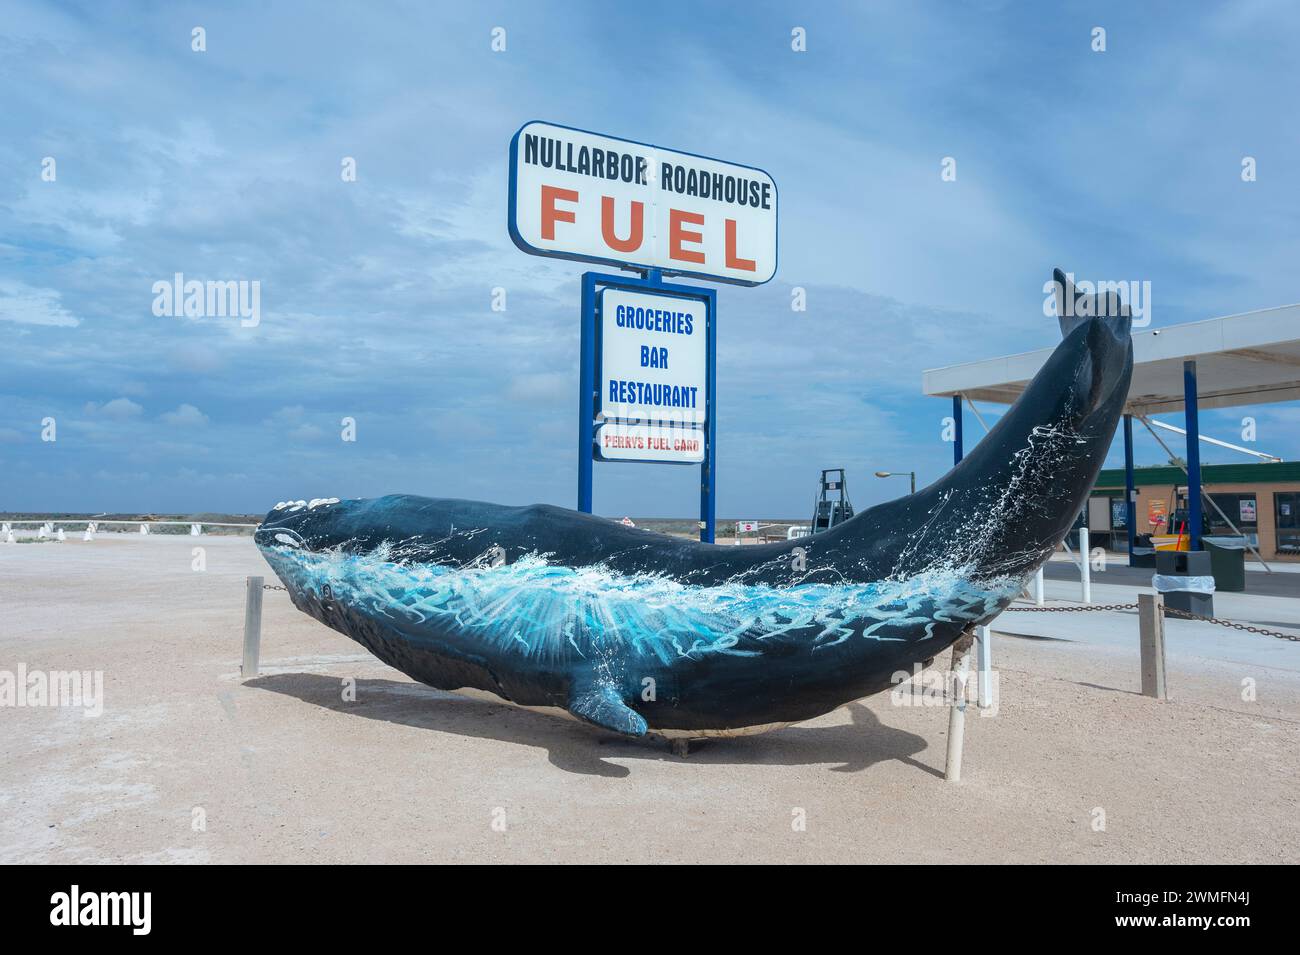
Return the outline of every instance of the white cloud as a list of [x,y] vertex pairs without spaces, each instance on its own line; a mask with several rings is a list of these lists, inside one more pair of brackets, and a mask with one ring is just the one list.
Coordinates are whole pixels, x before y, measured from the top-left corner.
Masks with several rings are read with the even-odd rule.
[[62,306],[60,292],[47,288],[36,288],[15,280],[0,279],[0,320],[29,325],[64,327],[77,327],[81,321]]
[[116,420],[126,420],[140,415],[143,410],[142,406],[125,397],[118,397],[100,405],[94,402],[87,402],[83,409],[88,415]]
[[301,405],[292,405],[279,408],[263,421],[263,424],[270,426],[295,424],[301,422],[305,414],[305,408]]
[[208,424],[209,417],[192,404],[182,403],[174,411],[166,412],[160,416],[160,420],[170,425],[188,427],[201,427]]
[[[914,467],[936,477],[952,455],[938,434],[949,404],[918,394],[922,369],[1053,344],[1056,324],[1041,316],[1041,286],[1056,263],[1097,278],[1153,278],[1160,324],[1293,300],[1296,196],[1275,168],[1294,138],[1267,94],[1294,64],[1295,11],[1188,17],[1180,32],[1143,32],[1143,58],[1088,53],[1085,32],[1073,58],[1035,40],[1038,21],[900,6],[887,15],[836,8],[805,20],[811,38],[854,35],[853,55],[825,44],[804,63],[761,17],[736,20],[704,12],[688,31],[673,30],[653,8],[629,5],[617,26],[628,35],[667,30],[657,71],[623,71],[604,84],[585,83],[583,60],[538,52],[603,39],[610,29],[597,4],[579,2],[563,21],[521,4],[510,16],[527,43],[498,58],[482,44],[443,44],[440,82],[405,95],[425,70],[429,35],[468,36],[483,27],[471,5],[430,5],[403,18],[341,16],[322,7],[307,44],[285,43],[303,28],[291,9],[239,0],[206,13],[209,35],[240,36],[240,56],[211,72],[166,17],[71,16],[36,0],[13,0],[7,72],[30,79],[4,111],[6,140],[31,147],[0,150],[0,222],[0,427],[25,439],[6,449],[32,507],[87,504],[81,474],[152,475],[153,486],[122,479],[96,506],[233,506],[262,510],[304,480],[322,484],[320,496],[369,495],[409,487],[412,472],[429,492],[497,500],[571,503],[579,264],[521,254],[505,234],[505,144],[521,121],[521,88],[553,119],[557,102],[575,124],[769,168],[781,189],[781,274],[763,289],[720,289],[718,380],[721,511],[732,516],[807,510],[818,466],[849,466],[858,506],[899,489],[870,471]],[[180,271],[189,279],[259,279],[266,307],[259,327],[162,319],[151,314],[151,283]],[[699,491],[692,468],[598,468],[596,509],[691,514]],[[1299,442],[1295,407],[1259,417],[1259,448],[1294,458]],[[251,476],[195,490],[174,469],[204,452]],[[36,422],[103,396],[74,421],[57,457],[39,442]],[[344,411],[363,422],[363,451],[336,438]],[[1260,182],[1239,181],[1237,147],[1260,157]],[[1217,128],[1223,149],[1183,150],[1205,123]],[[1079,104],[1067,129],[1043,120],[1063,98]],[[888,75],[921,77],[904,85],[863,80],[863,58]],[[205,405],[222,409],[201,432],[178,426]],[[960,179],[942,183],[938,160],[957,156]],[[683,112],[679,104],[704,87],[712,92],[702,109]],[[58,182],[39,178],[45,152],[58,158]],[[340,180],[340,157],[357,157],[359,180]],[[807,312],[791,312],[790,285],[807,289]],[[493,288],[508,290],[508,312],[490,311]],[[782,65],[778,83],[761,64],[765,49]],[[1070,35],[1065,16],[1041,18],[1058,35]],[[644,103],[634,122],[617,119],[630,100]],[[1151,439],[1139,437],[1147,461],[1163,459]],[[1224,56],[1191,55],[1210,37]],[[1014,52],[1018,71],[986,69]],[[353,54],[382,48],[383,67]],[[1124,89],[1137,92],[1118,112],[1111,101]],[[968,443],[984,433],[968,416]],[[1265,15],[1287,27],[1260,30]]]
[[571,391],[573,384],[573,375],[551,372],[549,373],[523,374],[512,378],[509,390],[510,397],[521,400],[532,401],[562,397]]

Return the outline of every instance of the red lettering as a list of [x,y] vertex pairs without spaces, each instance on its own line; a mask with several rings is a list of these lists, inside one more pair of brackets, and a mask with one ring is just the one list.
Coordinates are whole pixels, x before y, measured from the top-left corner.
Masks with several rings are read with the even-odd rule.
[[682,249],[682,242],[701,243],[703,233],[684,229],[683,223],[700,226],[704,223],[703,215],[670,208],[669,217],[669,258],[678,261],[705,264],[705,256],[703,252]]
[[727,219],[725,225],[725,261],[728,268],[750,271],[756,271],[756,264],[754,260],[744,259],[737,257],[736,249],[737,220]]
[[631,252],[640,248],[643,238],[644,203],[638,201],[631,201],[631,220],[629,236],[626,240],[620,240],[615,233],[615,217],[614,198],[605,195],[602,199],[602,210],[601,219],[603,239],[608,247],[619,252]]
[[575,215],[573,211],[556,209],[555,204],[557,200],[569,202],[577,202],[580,194],[576,191],[546,185],[542,185],[541,190],[541,234],[543,239],[550,240],[555,240],[555,222],[575,223]]

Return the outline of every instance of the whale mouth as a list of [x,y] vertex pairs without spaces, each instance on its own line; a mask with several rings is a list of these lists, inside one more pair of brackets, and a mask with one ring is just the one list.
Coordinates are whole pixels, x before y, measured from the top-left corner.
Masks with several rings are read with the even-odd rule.
[[327,515],[332,516],[340,502],[340,498],[316,498],[309,500],[291,500],[278,502],[267,514],[254,532],[254,543],[263,550],[280,547],[301,551],[312,551],[327,545],[328,541],[323,539],[322,532],[330,522]]
[[267,548],[281,546],[301,550],[308,550],[308,542],[299,534],[289,527],[259,527],[254,533],[254,543],[261,548]]

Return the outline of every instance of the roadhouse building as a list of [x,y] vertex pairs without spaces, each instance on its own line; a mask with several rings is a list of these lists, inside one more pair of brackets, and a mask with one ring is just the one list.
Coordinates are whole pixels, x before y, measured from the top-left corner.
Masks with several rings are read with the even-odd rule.
[[[1100,531],[1114,549],[1136,555],[1140,537],[1187,535],[1180,549],[1200,550],[1203,535],[1232,534],[1229,521],[1244,534],[1256,537],[1261,558],[1296,559],[1300,554],[1300,529],[1296,524],[1300,478],[1300,464],[1282,463],[1200,466],[1200,410],[1243,407],[1300,400],[1300,303],[1166,327],[1140,327],[1133,330],[1134,368],[1121,431],[1126,467],[1102,472],[1086,518],[1091,531]],[[963,455],[963,404],[975,409],[975,400],[1008,405],[1017,399],[1053,350],[1046,349],[927,370],[922,377],[923,394],[951,399],[954,462]],[[1187,467],[1135,468],[1133,439],[1134,425],[1147,428],[1170,457],[1184,457]],[[1157,426],[1182,433],[1178,451],[1152,429]],[[1152,420],[1155,414],[1183,412],[1182,428]],[[1131,491],[1132,503],[1125,505],[1125,488]],[[1103,507],[1126,513],[1101,514]]]
[[[1264,559],[1300,560],[1300,462],[1205,465],[1201,467],[1204,494],[1218,507],[1203,507],[1203,533],[1210,535],[1231,535],[1233,531],[1217,511],[1221,510],[1243,535],[1250,536]],[[1179,528],[1170,524],[1187,511],[1187,475],[1177,466],[1136,467],[1134,471],[1136,534],[1176,534]],[[1127,529],[1124,502],[1125,477],[1123,468],[1102,470],[1090,499],[1088,523],[1093,540],[1119,551],[1126,550]],[[1097,538],[1109,535],[1109,541]]]

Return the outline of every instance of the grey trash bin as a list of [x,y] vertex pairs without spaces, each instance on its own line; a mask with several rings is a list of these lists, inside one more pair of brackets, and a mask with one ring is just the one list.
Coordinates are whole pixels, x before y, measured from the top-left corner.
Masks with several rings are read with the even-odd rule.
[[1202,539],[1210,558],[1212,576],[1214,577],[1216,591],[1244,592],[1246,588],[1244,561],[1246,550],[1246,541],[1244,537],[1236,536],[1207,536]]
[[1134,567],[1155,569],[1156,565],[1156,556],[1157,552],[1155,548],[1135,545],[1132,549],[1130,557],[1130,566]]
[[1213,616],[1213,593],[1215,586],[1211,570],[1211,555],[1204,551],[1156,551],[1156,574],[1153,578],[1153,587],[1162,593],[1167,607],[1205,616]]

